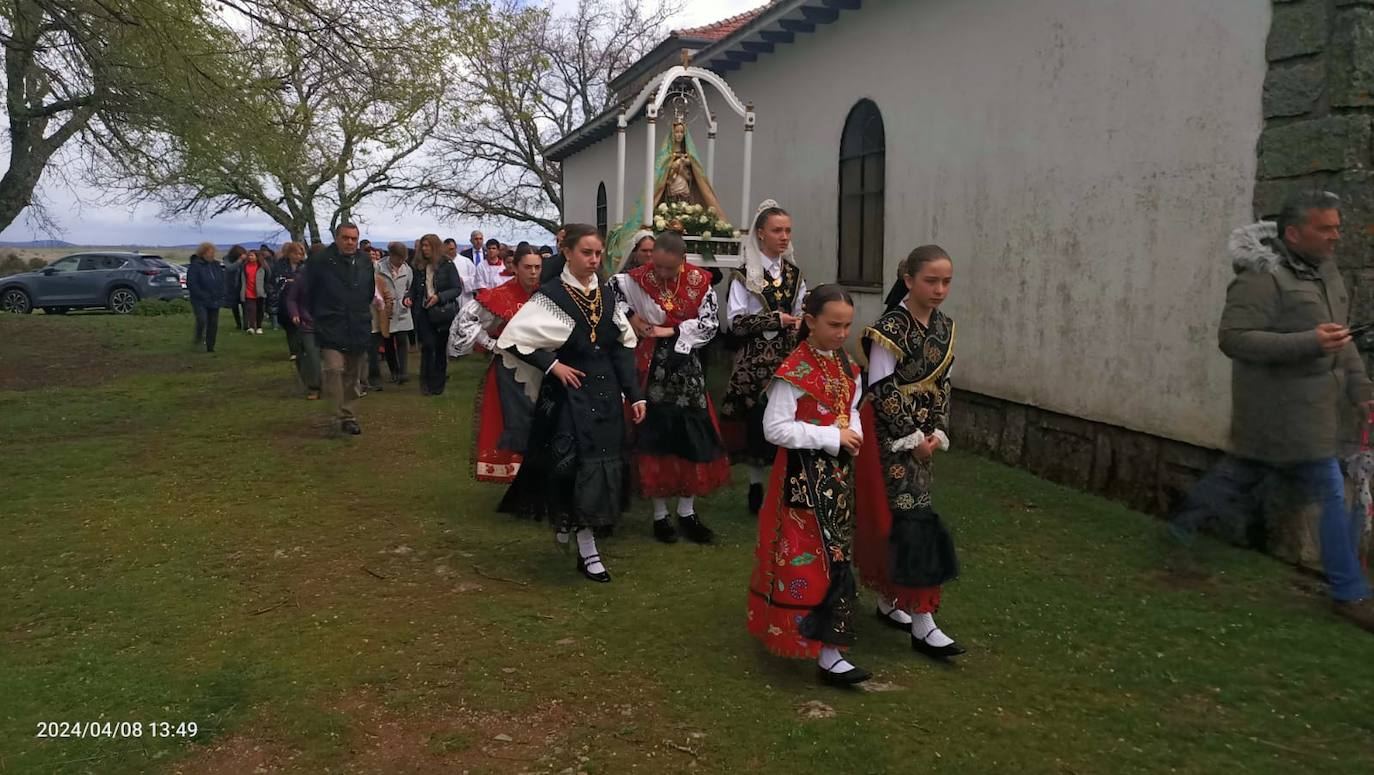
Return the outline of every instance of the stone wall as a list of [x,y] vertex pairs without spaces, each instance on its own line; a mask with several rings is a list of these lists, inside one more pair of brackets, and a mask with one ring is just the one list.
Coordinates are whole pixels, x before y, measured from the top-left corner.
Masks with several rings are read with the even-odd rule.
[[951,436],[957,447],[1026,470],[1038,476],[1080,490],[1093,492],[1123,503],[1136,510],[1161,516],[1168,514],[1191,485],[1221,455],[1217,451],[966,391],[957,391],[952,405]]
[[1338,193],[1346,202],[1344,240],[1339,256],[1354,298],[1351,318],[1360,322],[1374,318],[1374,174],[1371,170],[1371,143],[1374,133],[1374,0],[1276,0],[1266,53],[1269,64],[1263,92],[1264,129],[1260,141],[1254,205],[1257,215],[1273,218],[1287,193],[1301,186],[1317,187]]

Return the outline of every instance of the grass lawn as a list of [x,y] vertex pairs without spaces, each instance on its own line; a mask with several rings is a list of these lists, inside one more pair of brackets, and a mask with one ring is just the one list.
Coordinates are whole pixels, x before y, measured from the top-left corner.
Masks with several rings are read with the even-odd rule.
[[[870,615],[861,617],[855,660],[877,673],[867,692],[819,686],[812,665],[768,657],[744,631],[746,587],[755,535],[739,486],[698,506],[722,540],[714,547],[656,544],[642,502],[603,549],[615,582],[597,586],[581,579],[545,529],[492,513],[501,489],[471,481],[468,462],[473,392],[482,363],[457,363],[446,396],[425,400],[413,384],[363,399],[361,438],[324,439],[319,407],[299,398],[278,332],[256,338],[226,329],[214,356],[189,347],[191,317],[128,318],[94,315],[0,317],[0,723],[0,772],[180,773],[335,772],[1194,773],[1374,772],[1374,639],[1329,615],[1319,587],[1266,557],[1211,545],[1212,580],[1183,586],[1161,571],[1153,519],[974,457],[952,453],[939,464],[936,500],[959,540],[965,576],[948,588],[941,625],[971,650],[953,666],[933,665]],[[143,721],[142,738],[37,739],[38,725],[48,721]],[[150,736],[151,722],[196,722],[194,739]]]

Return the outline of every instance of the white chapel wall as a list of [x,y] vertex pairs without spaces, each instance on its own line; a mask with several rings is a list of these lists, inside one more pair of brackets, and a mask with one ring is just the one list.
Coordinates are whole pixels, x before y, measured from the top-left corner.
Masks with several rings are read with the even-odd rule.
[[[844,119],[856,100],[870,97],[883,112],[887,134],[886,275],[894,278],[899,259],[919,243],[938,242],[956,258],[956,281],[947,310],[959,324],[955,384],[964,389],[1205,446],[1224,447],[1229,420],[1229,362],[1217,351],[1215,329],[1231,272],[1224,251],[1228,230],[1250,218],[1270,9],[1267,0],[871,0],[726,77],[740,96],[758,108],[752,199],[775,198],[794,214],[797,257],[812,284],[835,279],[838,143]],[[609,137],[564,162],[567,219],[594,221],[596,184],[604,180],[614,204],[615,141]],[[723,203],[739,222],[741,145],[738,120],[722,111],[715,184]],[[629,130],[627,212],[643,190],[643,125]],[[880,311],[881,293],[862,296],[858,317],[869,321]],[[705,129],[694,125],[692,136],[705,153]]]

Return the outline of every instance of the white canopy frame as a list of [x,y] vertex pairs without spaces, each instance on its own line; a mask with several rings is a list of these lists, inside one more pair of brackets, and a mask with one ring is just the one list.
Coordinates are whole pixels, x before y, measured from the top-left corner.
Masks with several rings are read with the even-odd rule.
[[673,85],[680,79],[690,80],[708,120],[708,141],[706,175],[714,181],[715,144],[718,127],[715,115],[710,108],[703,82],[716,88],[730,108],[744,120],[743,178],[740,215],[734,223],[746,223],[751,206],[752,146],[756,117],[753,105],[743,103],[720,76],[711,71],[685,63],[673,67],[655,76],[617,118],[617,185],[615,203],[615,220],[623,224],[626,156],[626,128],[642,109],[646,114],[646,138],[644,196],[646,217],[651,219],[653,210],[654,164],[656,152],[656,121]]

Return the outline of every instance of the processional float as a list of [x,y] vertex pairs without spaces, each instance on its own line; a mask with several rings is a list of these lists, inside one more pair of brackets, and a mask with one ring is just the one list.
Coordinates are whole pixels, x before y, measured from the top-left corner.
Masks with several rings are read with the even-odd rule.
[[[617,117],[617,181],[614,206],[615,229],[612,245],[619,245],[638,229],[680,231],[687,243],[690,261],[705,266],[736,267],[740,265],[738,233],[734,224],[746,225],[753,206],[751,199],[752,147],[756,117],[752,104],[743,104],[723,78],[712,71],[693,66],[685,52],[681,63],[653,77]],[[729,108],[743,120],[742,190],[738,218],[731,222],[713,187],[718,124],[707,95],[706,84],[715,88]],[[629,125],[643,110],[646,135],[643,196],[628,220],[625,213],[626,133]],[[700,110],[707,119],[708,134],[706,160],[703,170],[685,126],[692,110]],[[661,147],[657,141],[657,122],[666,105],[673,113],[672,127]]]

